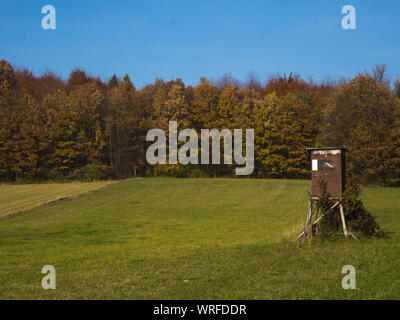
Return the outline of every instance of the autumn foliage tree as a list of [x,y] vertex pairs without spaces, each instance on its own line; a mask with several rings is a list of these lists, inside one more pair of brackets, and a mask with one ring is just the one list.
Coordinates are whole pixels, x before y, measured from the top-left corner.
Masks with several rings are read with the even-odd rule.
[[307,147],[315,145],[316,139],[318,132],[318,125],[317,118],[312,106],[306,98],[300,94],[289,93],[283,97],[279,98],[274,92],[265,97],[265,106],[260,112],[260,119],[255,141],[257,152],[257,161],[259,164],[259,172],[263,175],[287,178],[294,178],[305,177],[309,170],[309,162],[308,157],[305,151]]
[[15,154],[14,154],[16,147],[13,138],[18,133],[17,110],[17,85],[13,68],[11,66],[6,60],[0,60],[0,177],[7,180],[15,179],[16,174],[13,169],[13,165],[15,162]]
[[340,85],[334,93],[324,115],[320,144],[326,146],[343,146],[347,148],[347,166],[358,178],[362,182],[391,183],[398,179],[394,171],[398,163],[400,156],[398,145],[398,103],[391,89],[384,83],[376,80],[372,77],[367,75],[359,75],[350,82]]

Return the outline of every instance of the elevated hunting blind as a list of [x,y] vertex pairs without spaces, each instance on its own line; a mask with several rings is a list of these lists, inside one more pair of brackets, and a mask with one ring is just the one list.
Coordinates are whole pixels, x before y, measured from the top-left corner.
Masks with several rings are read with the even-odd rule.
[[[311,166],[312,180],[309,204],[305,226],[303,232],[301,232],[298,238],[303,237],[303,243],[307,236],[312,236],[316,225],[325,215],[330,214],[338,207],[340,213],[344,235],[346,236],[350,235],[354,238],[356,238],[352,233],[347,231],[346,223],[344,213],[342,202],[342,195],[344,191],[345,183],[345,148],[341,147],[330,148],[308,148],[306,151],[310,153],[311,161]],[[318,214],[320,210],[318,201],[323,192],[320,179],[326,183],[326,191],[330,196],[330,198],[336,200],[335,204],[326,212],[323,212],[318,218]]]
[[340,197],[344,191],[345,179],[345,148],[340,147],[338,148],[308,148],[307,151],[310,152],[311,158],[312,182],[311,193],[311,197],[319,197],[322,193],[319,180],[321,179],[327,183],[327,192],[333,197]]

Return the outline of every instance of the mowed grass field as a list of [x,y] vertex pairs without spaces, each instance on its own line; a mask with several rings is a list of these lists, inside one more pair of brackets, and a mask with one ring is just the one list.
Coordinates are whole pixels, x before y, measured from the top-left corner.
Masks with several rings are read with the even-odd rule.
[[[158,179],[148,178],[115,183],[75,199],[61,201],[25,211],[0,221],[0,299],[400,299],[400,188],[363,188],[363,201],[390,237],[378,240],[359,240],[315,241],[299,247],[294,239],[304,223],[308,201],[309,181],[293,180],[237,179]],[[342,267],[349,264],[356,268],[357,290],[342,290]],[[56,290],[43,290],[41,268],[48,263],[56,268]],[[1,191],[7,193],[13,199],[13,186],[3,185]],[[0,206],[8,206],[1,197]]]
[[8,185],[4,184],[0,185],[0,219],[16,213],[30,209],[55,201],[61,200],[67,198],[76,197],[91,191],[96,190],[112,183],[112,181],[104,181],[100,182],[54,184],[53,183],[45,184],[36,184]]

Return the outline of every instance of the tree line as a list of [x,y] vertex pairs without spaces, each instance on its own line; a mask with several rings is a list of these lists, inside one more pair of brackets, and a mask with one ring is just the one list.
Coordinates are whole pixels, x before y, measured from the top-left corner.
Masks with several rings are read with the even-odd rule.
[[317,83],[306,81],[297,75],[273,76],[263,84],[252,73],[244,84],[229,76],[213,81],[202,77],[196,86],[187,86],[179,79],[168,81],[158,79],[138,91],[127,74],[121,80],[114,75],[106,82],[79,69],[73,70],[66,81],[50,72],[36,77],[30,70],[13,68],[7,61],[0,59],[0,181],[71,180],[86,180],[110,178],[126,178],[136,176],[234,176],[234,165],[148,165],[145,156],[147,147],[146,132],[154,127],[168,132],[168,123],[173,120],[178,122],[178,129],[193,128],[198,132],[202,129],[255,129],[255,167],[252,177],[307,178],[310,173],[309,156],[304,149],[319,146],[342,146],[347,148],[347,166],[361,182],[394,185],[400,184],[400,81],[395,81],[392,87],[384,65],[377,65],[371,73],[363,72],[352,79]]

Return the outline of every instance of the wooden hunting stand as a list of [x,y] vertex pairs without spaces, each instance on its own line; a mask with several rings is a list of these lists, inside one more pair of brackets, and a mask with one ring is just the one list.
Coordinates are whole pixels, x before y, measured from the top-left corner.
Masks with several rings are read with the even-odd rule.
[[[308,148],[307,151],[310,152],[312,168],[312,185],[306,221],[304,229],[297,237],[298,239],[302,237],[304,243],[307,237],[313,235],[313,227],[325,216],[331,212],[337,207],[339,208],[343,229],[345,237],[351,236],[356,238],[352,233],[347,231],[346,223],[344,213],[342,202],[342,196],[345,184],[345,148],[340,147],[338,148]],[[323,213],[318,217],[319,208],[318,203],[319,196],[321,196],[323,192],[318,181],[321,179],[326,182],[326,190],[332,197],[330,198],[336,200],[335,204],[331,206],[329,210]]]

